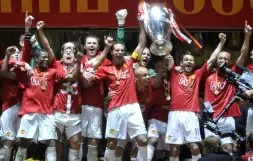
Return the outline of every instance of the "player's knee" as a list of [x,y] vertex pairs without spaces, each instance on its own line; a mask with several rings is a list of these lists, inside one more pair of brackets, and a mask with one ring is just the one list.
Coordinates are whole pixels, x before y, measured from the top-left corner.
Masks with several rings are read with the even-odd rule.
[[124,151],[123,147],[121,147],[117,146],[116,149],[115,156],[117,157],[121,157],[123,155],[123,151]]
[[158,138],[150,137],[152,138],[148,138],[148,144],[154,147],[156,147],[157,141],[158,143]]
[[147,146],[148,142],[147,137],[146,135],[140,135],[136,137],[136,140],[138,144],[138,146]]
[[91,138],[88,140],[88,144],[93,146],[97,146],[98,142],[98,139]]
[[145,138],[141,140],[138,145],[141,146],[147,146],[148,143],[147,138]]
[[56,140],[47,140],[46,143],[47,146],[50,147],[56,147]]
[[8,151],[13,149],[13,145],[3,145],[3,148],[5,152],[7,150]]
[[171,148],[169,154],[171,157],[178,157],[180,152],[180,145],[171,144],[171,146],[170,144]]
[[199,146],[195,143],[191,143],[190,146],[190,148],[192,155],[196,155],[200,154],[200,151]]
[[73,149],[79,150],[80,149],[81,141],[81,137],[75,136],[73,137],[71,137],[69,141],[70,145],[70,148]]
[[117,143],[116,139],[109,139],[108,141],[107,148],[109,148],[111,150],[116,150],[116,147]]

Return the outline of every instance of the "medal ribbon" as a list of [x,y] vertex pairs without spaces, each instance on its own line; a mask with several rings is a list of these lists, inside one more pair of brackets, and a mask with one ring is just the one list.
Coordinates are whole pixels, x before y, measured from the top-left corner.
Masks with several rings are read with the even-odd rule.
[[193,83],[191,84],[189,83],[191,83],[193,79],[191,79],[192,75],[188,76],[187,76],[183,73],[182,72],[183,77],[187,80],[188,88],[188,90],[191,90],[192,88]]
[[[218,71],[216,71],[215,76],[215,86],[216,90],[215,88],[215,94],[219,94],[217,93],[216,92],[216,91],[219,92],[218,83],[218,77],[219,79],[218,75]],[[223,79],[221,82],[222,82],[225,80]],[[222,83],[222,84],[223,84],[224,83]]]
[[115,66],[113,66],[113,71],[115,76],[117,80],[115,81],[120,81],[122,71],[123,65],[119,70],[119,72],[117,72],[117,70]]
[[47,85],[46,81],[46,77],[48,74],[48,72],[38,72],[36,68],[34,68],[34,72],[37,79],[38,79],[41,86],[41,89],[44,90],[45,90]]

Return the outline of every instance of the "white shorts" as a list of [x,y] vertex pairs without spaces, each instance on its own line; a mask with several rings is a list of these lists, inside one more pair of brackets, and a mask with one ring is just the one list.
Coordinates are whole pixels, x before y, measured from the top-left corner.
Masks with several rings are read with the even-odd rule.
[[10,107],[3,112],[1,118],[1,127],[2,139],[5,140],[15,140],[17,134],[17,130],[19,126],[20,120],[19,116],[18,115],[20,107],[20,103],[18,103]]
[[82,125],[82,136],[85,137],[91,138],[102,139],[102,120],[103,110],[100,108],[95,107],[86,105],[82,105],[81,123]]
[[29,113],[31,114],[26,114],[21,117],[20,127],[19,128],[17,136],[19,138],[24,138],[36,140],[40,141],[43,140],[48,140],[57,139],[57,136],[55,126],[54,115],[52,114],[45,114],[33,113]]
[[64,131],[65,133],[67,140],[68,140],[73,136],[81,132],[82,130],[81,125],[80,114],[68,114],[57,111],[54,111],[54,115],[56,126],[56,127],[62,135],[58,136],[58,140],[62,141],[63,138],[62,138]]
[[146,135],[147,133],[142,115],[139,104],[137,103],[133,103],[135,104],[128,104],[111,110],[108,114],[106,129],[106,138],[110,138],[125,139],[127,138],[127,132],[131,139],[139,135],[145,134]]
[[[221,127],[227,128],[225,127],[227,126],[232,127],[229,129],[234,130],[235,130],[235,121],[233,117],[222,117],[222,119],[221,117],[217,123],[217,126],[222,130],[226,130]],[[219,136],[217,135],[205,128],[204,130],[205,134],[205,137],[212,136]]]
[[248,111],[247,119],[246,128],[246,134],[247,136],[251,133],[253,132],[253,108],[249,108]]
[[165,140],[166,132],[167,123],[162,122],[156,119],[150,119],[152,120],[148,120],[148,138],[158,138],[159,140],[158,139],[157,149],[165,150],[169,150],[169,146],[165,146],[164,144]]
[[183,111],[170,111],[168,115],[168,120],[166,136],[165,143],[170,144],[183,144],[195,142],[200,142],[201,140],[201,138],[199,126],[199,121],[196,113],[195,112]]

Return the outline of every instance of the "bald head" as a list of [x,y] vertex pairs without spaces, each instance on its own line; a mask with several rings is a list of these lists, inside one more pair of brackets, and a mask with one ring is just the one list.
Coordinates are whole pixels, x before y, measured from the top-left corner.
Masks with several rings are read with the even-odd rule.
[[219,67],[225,62],[225,65],[228,65],[230,63],[231,59],[231,54],[225,51],[223,51],[219,53],[218,52],[216,64],[218,68]]
[[140,66],[136,68],[135,71],[136,83],[138,88],[141,87],[139,88],[147,87],[149,84],[149,72],[147,68]]
[[140,66],[136,68],[134,72],[137,79],[138,78],[139,78],[143,76],[143,75],[147,75],[148,73],[148,69],[146,67]]

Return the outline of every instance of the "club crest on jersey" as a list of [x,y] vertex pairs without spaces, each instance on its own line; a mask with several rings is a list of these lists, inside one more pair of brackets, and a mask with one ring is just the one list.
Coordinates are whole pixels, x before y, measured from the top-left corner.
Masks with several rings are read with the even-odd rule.
[[[39,78],[35,76],[33,76],[30,78],[31,84],[31,85],[36,86],[40,86],[41,85],[40,82],[41,82],[43,78]],[[45,82],[46,84],[45,85],[47,86],[47,78],[44,79],[46,79]]]

